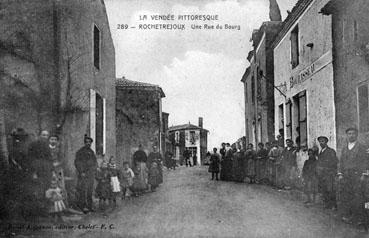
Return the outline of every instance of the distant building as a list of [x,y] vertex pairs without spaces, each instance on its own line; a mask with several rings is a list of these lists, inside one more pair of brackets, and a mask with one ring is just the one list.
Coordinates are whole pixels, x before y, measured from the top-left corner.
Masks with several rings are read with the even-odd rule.
[[368,146],[369,139],[369,20],[368,16],[369,8],[369,2],[365,0],[346,1],[342,0],[331,0],[322,8],[321,12],[332,17],[333,39],[333,56],[334,84],[335,88],[334,93],[334,98],[336,113],[335,117],[336,121],[337,150],[339,154],[341,149],[346,143],[346,135],[345,130],[350,127],[355,127],[359,129],[359,139]]
[[189,123],[187,124],[169,127],[168,132],[169,130],[169,138],[172,147],[171,150],[175,157],[182,161],[183,161],[183,152],[188,149],[193,154],[197,154],[197,165],[201,165],[206,156],[207,150],[208,152],[207,145],[207,135],[209,131],[203,128],[203,119],[201,116],[199,119],[199,125],[197,126]]
[[[48,130],[59,135],[61,142],[61,156],[67,172],[74,172],[74,162],[75,154],[79,148],[83,146],[83,140],[85,133],[94,139],[92,149],[97,152],[98,158],[115,156],[116,152],[115,135],[115,51],[111,35],[104,1],[81,1],[67,0],[63,1],[45,0],[24,0],[22,1],[9,1],[5,4],[1,4],[1,11],[0,24],[1,28],[0,41],[0,87],[1,91],[0,102],[1,106],[0,115],[1,119],[0,138],[9,135],[13,128],[23,128],[32,140],[36,138],[41,130]],[[6,146],[2,138],[1,147]]]
[[[162,108],[162,98],[166,96],[163,91],[159,86],[130,80],[123,78],[116,79],[116,121],[117,159],[118,163],[121,165],[124,161],[131,162],[133,153],[138,150],[139,145],[141,144],[146,152],[148,153],[152,151],[152,146],[156,145],[159,151],[163,153],[163,146],[164,142],[162,136],[164,132]],[[167,121],[167,115],[164,116]]]
[[264,143],[275,139],[274,128],[274,64],[273,49],[270,47],[281,26],[282,22],[280,21],[271,21],[267,22],[264,22],[258,30],[254,30],[252,35],[253,49],[249,53],[247,58],[251,65],[246,70],[241,80],[244,84],[245,114],[246,142],[256,145],[260,142]]

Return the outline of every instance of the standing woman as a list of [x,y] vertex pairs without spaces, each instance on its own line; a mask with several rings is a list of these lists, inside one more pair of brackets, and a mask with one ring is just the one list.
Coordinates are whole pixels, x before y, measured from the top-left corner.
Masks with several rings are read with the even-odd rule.
[[243,182],[245,177],[244,164],[244,151],[241,150],[239,144],[236,144],[237,149],[234,155],[233,161],[234,167],[234,181],[239,182]]
[[133,158],[133,162],[134,164],[133,169],[134,173],[133,184],[133,189],[135,193],[136,196],[142,194],[146,189],[147,191],[148,170],[146,164],[147,160],[147,156],[145,152],[143,150],[142,145],[139,145],[139,150],[134,153]]
[[251,184],[257,182],[255,181],[256,177],[256,153],[253,148],[253,144],[251,142],[249,145],[248,143],[248,148],[246,152],[247,170],[247,176],[249,177],[250,181]]

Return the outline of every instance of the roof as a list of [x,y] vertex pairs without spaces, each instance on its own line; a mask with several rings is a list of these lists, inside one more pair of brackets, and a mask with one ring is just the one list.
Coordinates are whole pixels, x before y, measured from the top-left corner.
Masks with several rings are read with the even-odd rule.
[[290,29],[292,26],[305,11],[314,0],[298,0],[298,1],[292,10],[284,21],[283,24],[282,28],[272,45],[272,48],[275,48]]
[[329,15],[336,11],[338,7],[344,3],[346,2],[342,0],[331,0],[329,1],[328,1],[326,5],[321,9],[320,13],[322,13],[324,15]]
[[120,78],[117,78],[116,81],[116,87],[119,88],[126,89],[145,90],[149,90],[156,91],[160,93],[161,97],[165,97],[165,96],[164,92],[160,86],[152,84],[136,81],[129,80],[124,77]]
[[201,128],[198,126],[188,123],[188,124],[179,125],[170,127],[169,126],[168,131],[187,130],[203,130],[207,132],[208,132],[208,130]]

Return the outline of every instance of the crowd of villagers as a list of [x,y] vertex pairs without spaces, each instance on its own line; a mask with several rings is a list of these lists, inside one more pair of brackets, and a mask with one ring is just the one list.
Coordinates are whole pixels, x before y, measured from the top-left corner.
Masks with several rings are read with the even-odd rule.
[[[213,153],[209,154],[210,162],[208,170],[212,175],[211,179],[229,181],[265,184],[281,190],[303,190],[306,195],[305,205],[309,207],[319,205],[317,194],[321,197],[325,209],[333,209],[344,222],[356,225],[367,230],[369,219],[368,213],[369,203],[369,154],[367,148],[358,141],[358,131],[355,127],[346,129],[347,144],[342,148],[340,158],[338,158],[334,149],[329,147],[329,139],[325,136],[320,136],[316,139],[320,144],[309,148],[300,148],[290,139],[283,140],[283,136],[279,135],[276,140],[271,143],[259,143],[257,151],[252,144],[248,144],[245,150],[242,145],[236,143],[231,146],[227,143],[222,143],[219,154],[217,148],[213,148]],[[308,157],[300,171],[297,165],[297,153],[302,150],[307,151]]]
[[65,176],[66,162],[61,155],[59,137],[55,134],[50,134],[47,130],[43,130],[38,138],[32,139],[21,127],[12,131],[8,138],[8,164],[7,169],[3,171],[0,189],[2,193],[0,204],[1,219],[14,219],[33,220],[44,217],[56,222],[64,221],[67,215],[81,215],[92,212],[101,211],[106,212],[114,209],[117,205],[117,199],[129,199],[135,196],[139,196],[146,192],[153,192],[163,182],[162,163],[162,157],[154,144],[148,156],[141,146],[132,156],[132,163],[124,162],[122,166],[117,166],[114,157],[106,158],[98,161],[95,153],[91,148],[93,139],[85,135],[80,148],[76,153],[74,159],[75,173],[71,177]]

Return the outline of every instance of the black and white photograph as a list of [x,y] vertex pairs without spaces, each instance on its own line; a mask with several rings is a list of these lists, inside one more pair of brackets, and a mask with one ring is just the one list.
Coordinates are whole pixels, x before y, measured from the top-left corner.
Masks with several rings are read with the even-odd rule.
[[356,238],[369,238],[369,0],[0,0],[0,237],[31,238],[142,238]]

